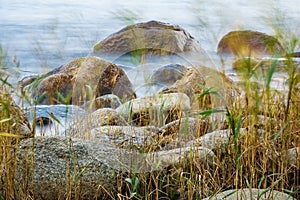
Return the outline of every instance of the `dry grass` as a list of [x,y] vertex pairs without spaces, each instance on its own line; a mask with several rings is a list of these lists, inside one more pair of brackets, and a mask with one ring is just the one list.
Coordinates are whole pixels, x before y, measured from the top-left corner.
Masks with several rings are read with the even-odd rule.
[[[201,199],[227,189],[244,188],[264,188],[281,191],[291,194],[294,198],[299,199],[300,173],[299,155],[297,155],[298,162],[291,164],[287,153],[288,149],[300,146],[300,109],[299,92],[296,87],[300,80],[299,66],[295,65],[291,58],[286,56],[286,72],[289,76],[287,91],[280,92],[270,88],[270,83],[276,63],[272,63],[264,78],[265,82],[259,89],[251,79],[259,77],[256,71],[251,68],[251,60],[245,59],[242,68],[239,72],[243,78],[241,82],[244,94],[235,100],[234,105],[228,105],[224,111],[226,115],[228,125],[232,135],[226,149],[215,149],[216,158],[213,164],[191,157],[183,160],[175,166],[170,166],[161,171],[137,174],[115,174],[116,187],[109,190],[99,185],[99,192],[106,194],[105,199],[176,199],[179,195],[184,199]],[[19,129],[11,120],[12,110],[10,106],[11,99],[5,97],[4,93],[8,94],[7,88],[11,87],[5,83],[3,78],[0,87],[1,91],[0,108],[0,164],[0,199],[31,199],[32,192],[28,185],[33,166],[33,158],[28,158],[28,174],[23,175],[25,181],[20,185],[16,183],[16,166],[18,161],[15,153],[18,148],[19,137],[16,135]],[[77,185],[70,179],[66,191],[70,190]],[[158,146],[167,141],[165,137],[160,141],[156,141]],[[247,127],[246,134],[241,134],[241,127]],[[154,146],[144,148],[150,151]],[[203,98],[207,95],[214,95],[207,93]]]

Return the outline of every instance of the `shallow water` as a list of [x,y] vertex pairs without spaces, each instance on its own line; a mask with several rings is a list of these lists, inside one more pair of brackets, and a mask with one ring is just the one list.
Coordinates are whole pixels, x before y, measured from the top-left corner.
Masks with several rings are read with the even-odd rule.
[[[24,2],[20,0],[0,0],[0,42],[9,60],[8,68],[12,75],[11,80],[14,83],[25,75],[44,73],[70,61],[75,58],[88,55],[92,50],[94,44],[102,40],[111,34],[134,22],[143,22],[151,20],[156,20],[179,25],[185,29],[200,42],[206,54],[195,57],[188,57],[184,55],[177,57],[167,57],[163,60],[152,59],[142,64],[137,65],[127,60],[114,60],[117,64],[121,64],[131,80],[138,96],[149,95],[160,89],[147,85],[146,81],[154,70],[161,66],[171,63],[181,63],[187,65],[200,64],[221,70],[220,58],[216,54],[216,46],[221,37],[229,31],[239,29],[249,29],[267,33],[271,35],[275,33],[271,26],[272,23],[279,27],[285,26],[298,36],[300,25],[300,0],[280,0],[276,1],[256,0],[249,1],[233,0],[212,0],[208,1],[196,0],[187,0],[179,1],[163,0],[141,1],[136,0],[126,1],[96,0],[33,0]],[[66,107],[40,106],[38,110],[38,117],[44,120],[53,120],[43,127],[38,126],[37,134],[47,135],[55,129],[58,134],[63,133],[68,124],[72,122],[64,112]],[[238,80],[237,74],[230,69],[230,61],[225,67],[229,76],[234,80]],[[282,76],[277,74],[273,84],[282,85]],[[49,113],[53,112],[61,124],[49,117]],[[11,61],[20,61],[20,66],[15,69],[16,64]],[[273,20],[279,16],[279,21]]]
[[[205,63],[209,67],[220,68],[219,57],[215,55],[217,43],[224,34],[235,29],[248,29],[260,31],[273,35],[274,31],[268,21],[272,21],[279,26],[287,26],[296,34],[300,26],[300,12],[298,12],[300,1],[294,0],[267,1],[263,0],[244,1],[236,0],[213,0],[209,1],[195,0],[172,1],[168,0],[136,1],[84,0],[33,0],[25,2],[20,0],[0,0],[0,41],[10,61],[15,60],[20,61],[20,67],[15,70],[16,63],[10,63],[9,67],[13,76],[12,83],[26,75],[46,72],[70,61],[75,58],[88,55],[91,51],[94,44],[131,23],[152,20],[157,20],[179,25],[192,34],[200,43],[207,53],[200,61]],[[137,68],[131,65],[130,76],[135,86],[141,88],[145,84],[138,78],[142,77],[146,78],[155,67],[159,67],[162,63],[148,63]],[[194,63],[195,59],[189,58],[187,63]],[[279,21],[274,21],[275,17],[280,17]]]

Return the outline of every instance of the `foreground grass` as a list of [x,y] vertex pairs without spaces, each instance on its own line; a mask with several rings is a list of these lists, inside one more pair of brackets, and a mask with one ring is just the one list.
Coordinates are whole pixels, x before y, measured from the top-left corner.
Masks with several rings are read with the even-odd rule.
[[[288,75],[287,83],[288,87],[283,91],[273,90],[270,85],[277,63],[276,59],[267,67],[267,72],[263,75],[254,67],[250,58],[242,58],[241,67],[237,72],[241,77],[242,95],[236,99],[232,105],[225,105],[220,111],[226,116],[228,129],[231,129],[231,137],[226,149],[213,150],[217,157],[212,164],[192,158],[183,159],[177,166],[170,166],[161,171],[141,174],[115,174],[116,186],[111,192],[99,186],[107,199],[174,199],[180,196],[184,199],[200,199],[228,189],[249,188],[256,188],[282,191],[291,195],[296,199],[300,199],[299,188],[300,183],[299,176],[299,155],[297,155],[295,163],[291,164],[286,150],[300,146],[300,106],[298,85],[300,81],[299,66],[287,55],[285,59],[285,70]],[[0,179],[0,199],[13,199],[17,197],[23,199],[31,199],[33,191],[28,187],[29,183],[23,185],[25,193],[20,194],[16,182],[16,168],[17,164],[16,153],[18,147],[19,139],[11,121],[11,103],[12,99],[7,97],[12,87],[2,75],[0,86],[1,91],[0,102],[1,113],[0,124]],[[199,94],[199,98],[203,98],[207,95],[216,95],[211,89],[204,94]],[[29,176],[34,165],[32,161],[29,167]],[[70,189],[71,182],[66,186],[66,192]],[[215,108],[213,104],[210,111],[214,112]],[[256,82],[264,82],[259,87]],[[67,199],[71,199],[72,195],[66,195]],[[242,128],[246,128],[246,133],[242,132]]]

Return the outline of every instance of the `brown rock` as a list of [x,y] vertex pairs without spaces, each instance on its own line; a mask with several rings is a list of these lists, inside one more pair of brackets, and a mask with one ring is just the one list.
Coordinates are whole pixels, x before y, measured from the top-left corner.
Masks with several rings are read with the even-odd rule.
[[37,84],[33,91],[33,97],[36,99],[41,96],[39,104],[64,104],[68,103],[78,105],[80,105],[87,101],[106,94],[114,94],[123,100],[128,100],[135,97],[135,93],[132,89],[132,86],[127,76],[123,70],[116,65],[102,59],[95,57],[85,57],[76,59],[65,65],[45,75],[43,75],[31,84]]
[[155,84],[166,85],[170,85],[174,83],[178,80],[182,78],[187,72],[188,70],[185,66],[178,64],[171,64],[162,67],[154,71],[152,76],[151,77],[151,82],[153,82]]
[[107,38],[100,42],[95,45],[94,48],[93,53],[97,55],[110,54],[118,54],[118,56],[133,52],[136,52],[148,54],[163,55],[167,55],[186,52],[201,52],[202,49],[197,41],[187,32],[179,26],[156,21],[148,21],[150,22],[140,23],[128,26],[117,32],[111,35]]
[[241,56],[248,56],[251,54],[252,56],[257,54],[270,55],[283,54],[284,50],[282,46],[276,38],[263,33],[254,31],[246,30],[239,31],[233,31],[226,34],[220,41],[217,48],[218,53],[238,55]]
[[202,66],[195,66],[188,71],[181,79],[177,81],[172,85],[161,91],[163,93],[168,93],[179,92],[187,94],[191,100],[191,104],[192,110],[198,110],[203,108],[212,106],[216,107],[221,106],[224,104],[223,100],[219,98],[215,95],[211,95],[209,94],[203,95],[207,89],[211,88],[215,91],[227,101],[228,99],[229,106],[233,96],[235,96],[238,92],[234,87],[233,82],[225,75],[213,69]]

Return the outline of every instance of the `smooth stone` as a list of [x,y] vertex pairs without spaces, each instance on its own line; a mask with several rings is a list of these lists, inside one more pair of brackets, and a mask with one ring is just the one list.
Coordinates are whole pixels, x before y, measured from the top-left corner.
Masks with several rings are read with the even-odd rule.
[[203,52],[203,50],[197,41],[185,30],[179,26],[161,22],[157,21],[149,21],[147,22],[130,25],[115,33],[109,36],[102,41],[94,45],[93,51],[93,55],[102,56],[109,54],[115,54],[114,59],[123,55],[128,54],[138,57],[144,54],[165,55],[175,54],[187,52],[197,53],[199,52]]
[[98,127],[105,126],[127,126],[128,124],[124,118],[120,115],[113,109],[109,108],[103,108],[95,111],[90,114],[86,113],[84,117],[80,120],[76,121],[70,128],[66,130],[66,135],[71,135],[72,137],[83,138],[89,139],[91,136],[91,130]]
[[225,191],[220,193],[216,195],[214,195],[208,198],[202,199],[205,200],[220,200],[218,199],[234,200],[238,199],[241,200],[248,200],[252,199],[267,200],[271,199],[274,200],[297,200],[285,193],[274,190],[264,189],[257,189],[253,188],[249,189],[250,188],[243,188],[245,189],[240,189],[236,190],[234,189]]
[[178,64],[170,64],[159,68],[153,72],[152,76],[150,77],[150,81],[155,84],[163,85],[164,86],[168,86],[174,83],[178,80],[182,78],[187,72],[188,70],[185,66]]
[[32,96],[38,104],[66,104],[81,105],[100,96],[108,94],[114,94],[125,101],[135,98],[135,94],[132,88],[132,85],[124,71],[116,65],[98,57],[89,56],[87,57],[77,58],[68,63],[45,74],[43,74],[31,81],[24,81],[30,85],[25,86],[24,83],[19,83],[25,88],[27,92],[32,92]]
[[243,56],[268,55],[274,55],[276,56],[284,54],[284,50],[278,39],[272,36],[267,35],[267,34],[255,31],[247,30],[239,30],[237,31],[232,31],[223,36],[221,40],[219,41],[217,49],[218,53],[223,54],[231,54],[239,56]]
[[189,98],[186,94],[182,93],[172,93],[168,94],[160,94],[137,99],[134,99],[123,104],[115,110],[119,113],[119,114],[123,116],[126,120],[133,124],[141,126],[154,125],[159,127],[170,122],[178,119],[186,112],[190,110],[190,102]]

